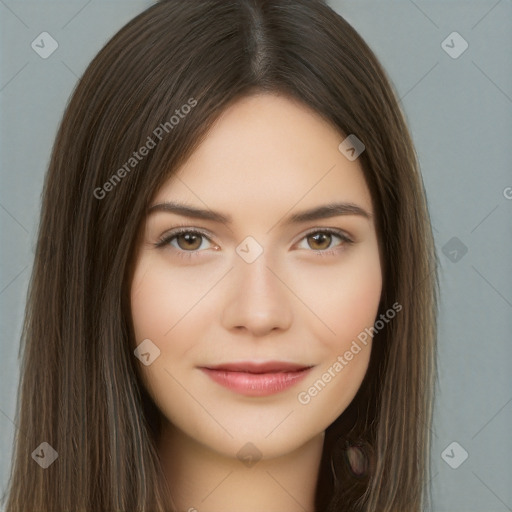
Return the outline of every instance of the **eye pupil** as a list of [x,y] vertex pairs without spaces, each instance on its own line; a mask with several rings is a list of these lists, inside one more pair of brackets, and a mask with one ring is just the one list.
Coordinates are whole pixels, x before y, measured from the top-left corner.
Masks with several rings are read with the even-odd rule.
[[[188,233],[184,233],[186,234],[181,234],[176,237],[179,245],[181,249],[189,250],[193,250],[199,248],[201,244],[201,236],[196,234]],[[180,241],[184,239],[186,243],[184,247]],[[199,241],[199,243],[196,242]]]
[[[312,243],[309,243],[310,247],[317,250],[320,249],[324,249],[328,247],[329,247],[331,240],[331,235],[328,233],[317,233],[313,235],[311,235],[307,238],[315,240],[313,245],[320,245],[320,247],[315,247],[310,244]],[[327,246],[325,246],[325,241],[327,241]]]

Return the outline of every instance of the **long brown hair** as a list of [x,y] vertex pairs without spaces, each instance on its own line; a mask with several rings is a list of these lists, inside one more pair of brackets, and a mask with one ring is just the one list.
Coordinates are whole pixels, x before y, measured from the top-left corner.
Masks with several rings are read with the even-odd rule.
[[[56,138],[44,186],[39,233],[22,334],[22,358],[12,471],[6,496],[6,512],[134,511],[164,512],[166,495],[156,447],[159,430],[159,412],[139,380],[129,300],[133,258],[145,212],[152,195],[199,145],[224,108],[241,97],[257,92],[278,93],[303,102],[345,135],[355,134],[367,147],[359,158],[373,202],[383,263],[383,288],[379,314],[399,304],[403,309],[375,335],[368,372],[353,402],[327,431],[317,491],[317,511],[420,512],[428,503],[430,429],[436,372],[437,262],[424,188],[414,147],[392,85],[371,49],[343,18],[319,0],[163,0],[144,11],[121,29],[96,56],[79,81],[67,107]],[[44,470],[31,454],[45,441],[58,453],[58,458]],[[142,157],[129,160],[150,138],[156,144]]]

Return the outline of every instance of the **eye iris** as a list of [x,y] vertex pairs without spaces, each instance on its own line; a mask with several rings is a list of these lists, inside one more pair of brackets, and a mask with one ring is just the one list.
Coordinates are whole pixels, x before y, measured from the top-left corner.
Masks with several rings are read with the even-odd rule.
[[[196,234],[190,233],[184,233],[186,234],[181,234],[176,237],[178,244],[181,249],[187,250],[191,250],[198,249],[201,244],[201,236]],[[179,241],[185,240],[186,242],[185,246]]]
[[313,239],[314,240],[314,244],[312,245],[318,244],[322,245],[322,243],[325,245],[325,241],[327,241],[327,245],[326,246],[319,247],[315,247],[310,244],[312,243],[309,243],[310,247],[317,250],[321,249],[325,249],[329,247],[332,238],[330,234],[328,233],[319,233],[312,235],[308,236],[309,240]]

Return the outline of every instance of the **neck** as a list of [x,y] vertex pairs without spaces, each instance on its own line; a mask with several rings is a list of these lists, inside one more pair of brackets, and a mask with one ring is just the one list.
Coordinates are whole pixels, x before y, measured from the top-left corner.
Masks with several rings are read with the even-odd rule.
[[198,442],[174,427],[165,423],[159,443],[159,451],[164,471],[171,493],[172,510],[178,512],[256,512],[276,510],[285,510],[289,512],[313,512],[316,485],[321,459],[324,437],[323,432],[292,452],[275,458],[255,460],[251,458],[252,448],[246,447],[248,456],[243,461],[238,459],[225,456]]

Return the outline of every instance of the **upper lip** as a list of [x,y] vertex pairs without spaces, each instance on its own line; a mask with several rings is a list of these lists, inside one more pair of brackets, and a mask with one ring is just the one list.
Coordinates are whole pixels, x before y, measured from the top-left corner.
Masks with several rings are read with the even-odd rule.
[[247,361],[245,362],[240,362],[224,363],[217,365],[204,366],[203,368],[220,371],[242,372],[253,373],[266,373],[287,372],[304,370],[310,368],[312,365],[306,365],[277,361],[259,362]]

